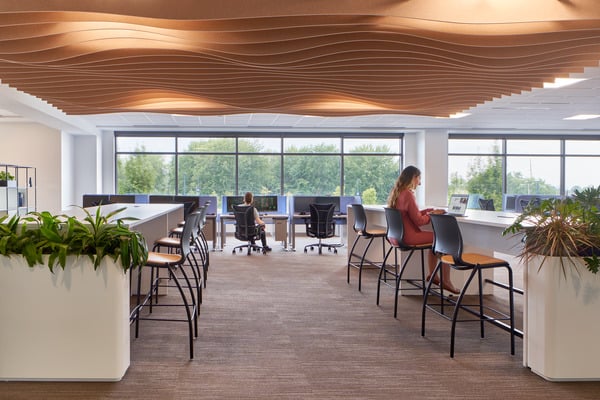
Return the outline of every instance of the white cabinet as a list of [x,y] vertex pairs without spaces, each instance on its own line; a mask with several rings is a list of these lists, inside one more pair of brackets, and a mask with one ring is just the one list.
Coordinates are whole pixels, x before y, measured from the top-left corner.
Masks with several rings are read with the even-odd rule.
[[35,211],[37,202],[36,193],[36,169],[32,167],[4,164],[0,164],[0,215],[24,215],[31,211]]

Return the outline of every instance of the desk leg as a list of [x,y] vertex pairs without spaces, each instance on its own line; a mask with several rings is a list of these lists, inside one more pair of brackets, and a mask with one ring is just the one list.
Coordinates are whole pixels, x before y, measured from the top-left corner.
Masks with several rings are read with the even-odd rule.
[[224,219],[221,219],[220,222],[220,230],[221,228],[220,235],[220,248],[222,252],[225,244],[226,230],[226,225]]

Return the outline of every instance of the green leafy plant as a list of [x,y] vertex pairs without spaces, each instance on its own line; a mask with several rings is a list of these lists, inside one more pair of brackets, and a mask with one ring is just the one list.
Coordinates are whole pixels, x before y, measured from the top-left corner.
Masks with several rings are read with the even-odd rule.
[[[587,191],[585,194],[565,199],[550,199],[542,201],[539,205],[531,205],[525,208],[521,215],[517,217],[512,225],[505,229],[504,234],[524,234],[523,247],[519,257],[527,262],[537,256],[543,256],[540,269],[547,257],[559,257],[563,273],[566,277],[566,264],[576,265],[575,259],[583,259],[587,269],[594,273],[598,272],[600,264],[600,229],[600,219],[597,208],[592,201],[583,201],[588,195]],[[590,194],[588,200],[592,200],[592,195]]]
[[10,172],[4,171],[0,171],[0,181],[7,181],[14,180],[15,178]]
[[7,256],[15,254],[22,255],[26,260],[29,266],[45,263],[43,255],[48,255],[47,264],[51,271],[58,265],[64,269],[68,255],[86,256],[91,260],[96,270],[103,259],[108,256],[116,263],[119,259],[124,272],[130,268],[143,265],[147,261],[148,252],[146,243],[142,234],[128,228],[124,222],[135,218],[115,218],[118,213],[122,212],[125,208],[115,210],[105,215],[101,214],[101,207],[98,207],[94,214],[83,208],[86,217],[82,220],[72,216],[60,215],[54,215],[46,211],[31,213],[24,217],[14,216],[9,219],[5,216],[0,218],[0,254]]

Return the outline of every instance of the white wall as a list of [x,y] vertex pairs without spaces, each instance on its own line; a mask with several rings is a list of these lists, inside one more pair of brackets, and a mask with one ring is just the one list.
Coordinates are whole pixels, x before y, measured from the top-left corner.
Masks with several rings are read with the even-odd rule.
[[65,210],[74,204],[74,185],[66,183],[74,181],[74,174],[76,162],[74,158],[75,152],[74,150],[75,146],[73,136],[63,132],[61,135],[61,152],[62,156],[61,159],[62,163],[61,170],[61,181],[66,184],[61,185],[61,209]]
[[417,203],[423,208],[426,206],[447,206],[447,200],[448,169],[447,156],[447,146],[448,134],[447,130],[435,129],[425,131],[407,132],[404,137],[404,166],[413,165],[420,169],[422,174],[422,183],[416,192]]
[[73,140],[75,145],[74,160],[74,167],[72,184],[73,188],[73,195],[70,204],[82,205],[82,195],[88,193],[100,193],[99,178],[100,171],[98,166],[99,160],[98,140],[96,136],[92,135],[78,136],[74,136]]
[[62,162],[61,131],[34,123],[2,123],[0,127],[0,137],[2,141],[0,148],[0,163],[5,163],[35,167],[37,175],[37,211],[49,211],[53,213],[61,212],[62,182],[62,172],[61,168]]

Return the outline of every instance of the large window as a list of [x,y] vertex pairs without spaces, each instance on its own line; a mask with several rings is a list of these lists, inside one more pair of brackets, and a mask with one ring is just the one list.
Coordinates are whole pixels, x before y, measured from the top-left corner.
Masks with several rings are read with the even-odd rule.
[[345,135],[279,135],[257,136],[168,134],[146,135],[129,132],[116,132],[116,153],[117,193],[133,193],[203,195],[239,195],[249,191],[258,194],[309,195],[360,195],[365,204],[384,204],[402,165],[402,135],[371,134],[367,136]]
[[458,193],[467,193],[473,195],[470,206],[477,207],[477,198],[493,199],[498,208],[506,202],[506,195],[517,196],[537,195],[542,196],[569,195],[576,189],[600,185],[598,178],[592,173],[600,163],[600,138],[560,137],[553,138],[519,137],[512,136],[502,137],[472,137],[460,135],[451,135],[449,139],[449,194]]

